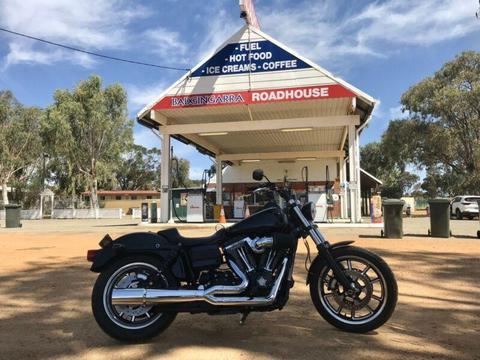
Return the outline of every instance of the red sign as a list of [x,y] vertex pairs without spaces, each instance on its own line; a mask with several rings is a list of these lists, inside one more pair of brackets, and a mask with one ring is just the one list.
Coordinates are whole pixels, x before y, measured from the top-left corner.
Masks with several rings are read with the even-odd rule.
[[256,90],[248,91],[201,94],[178,96],[166,96],[152,108],[157,110],[209,106],[217,106],[264,103],[315,100],[331,98],[354,97],[356,96],[349,90],[340,85],[323,85],[306,87],[275,89]]
[[258,20],[253,2],[253,0],[239,0],[240,9],[245,16],[245,19],[248,24],[260,29],[260,25]]

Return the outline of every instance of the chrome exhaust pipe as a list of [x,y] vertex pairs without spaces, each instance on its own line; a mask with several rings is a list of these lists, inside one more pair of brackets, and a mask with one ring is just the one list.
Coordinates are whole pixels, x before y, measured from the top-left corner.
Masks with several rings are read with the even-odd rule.
[[238,285],[232,286],[214,286],[205,290],[201,289],[193,290],[172,290],[150,289],[139,288],[137,289],[113,289],[111,299],[113,305],[150,305],[172,303],[200,301],[204,301],[214,305],[228,306],[243,305],[267,305],[272,304],[275,300],[279,291],[281,282],[284,277],[288,260],[286,257],[282,262],[282,267],[269,295],[266,297],[237,297],[233,296],[227,297],[219,297],[215,295],[232,295],[241,293],[247,288],[249,283],[247,278],[243,272],[231,261],[230,265],[234,271],[243,281]]

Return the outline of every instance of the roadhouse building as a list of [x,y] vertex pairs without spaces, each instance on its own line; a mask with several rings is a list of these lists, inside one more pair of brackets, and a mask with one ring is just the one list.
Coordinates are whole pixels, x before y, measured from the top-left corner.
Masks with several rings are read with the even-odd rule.
[[[255,206],[261,206],[265,200],[252,195],[251,190],[255,185],[251,175],[253,169],[262,168],[272,181],[281,182],[286,178],[300,197],[317,202],[317,221],[325,221],[330,218],[349,219],[353,222],[360,222],[362,213],[359,156],[359,136],[371,116],[375,103],[372,97],[337,77],[269,36],[254,26],[247,24],[218,48],[214,53],[187,73],[138,113],[138,121],[145,126],[158,129],[163,136],[162,157],[161,221],[166,223],[171,215],[170,198],[170,137],[194,146],[202,153],[214,157],[217,162],[217,179],[214,192],[207,192],[217,205],[223,205],[228,218],[242,217],[242,212],[234,210],[248,204],[255,210]],[[213,217],[211,209],[206,208],[206,219]]]

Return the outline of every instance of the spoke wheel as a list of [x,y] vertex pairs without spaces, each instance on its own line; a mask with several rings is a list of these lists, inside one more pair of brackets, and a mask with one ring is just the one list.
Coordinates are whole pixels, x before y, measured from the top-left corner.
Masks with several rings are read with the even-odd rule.
[[330,268],[324,267],[318,279],[319,283],[318,288],[320,292],[320,298],[322,303],[329,312],[340,321],[348,323],[355,323],[361,324],[369,321],[380,314],[382,309],[385,305],[388,296],[383,276],[375,265],[364,259],[357,257],[349,256],[345,256],[337,259],[343,267],[348,278],[355,282],[358,291],[346,290],[335,278],[333,272]]
[[150,264],[144,263],[134,263],[123,266],[112,275],[108,281],[104,291],[104,306],[107,314],[113,322],[122,327],[129,329],[140,329],[148,326],[162,316],[162,313],[158,311],[158,307],[141,305],[112,305],[111,298],[113,289],[148,288],[168,288],[168,283],[165,277],[161,274],[157,268]]
[[336,327],[349,332],[365,333],[381,326],[391,317],[396,305],[398,293],[395,277],[386,263],[378,256],[370,251],[352,246],[345,246],[332,249],[330,254],[341,267],[348,278],[355,283],[356,290],[346,289],[335,277],[333,271],[323,258],[318,257],[313,263],[309,271],[310,294],[315,307],[323,318]]
[[162,260],[155,257],[144,255],[131,255],[119,259],[111,264],[100,273],[92,292],[92,309],[95,319],[100,327],[109,335],[120,340],[130,342],[142,341],[153,337],[167,329],[175,319],[177,312],[170,311],[159,305],[113,305],[111,299],[113,289],[144,288],[166,289],[178,286],[178,281],[168,271],[164,270]]

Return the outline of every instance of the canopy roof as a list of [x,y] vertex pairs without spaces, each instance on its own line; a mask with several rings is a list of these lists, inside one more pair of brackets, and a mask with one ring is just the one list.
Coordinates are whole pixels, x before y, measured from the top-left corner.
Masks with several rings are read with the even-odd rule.
[[222,155],[225,160],[241,160],[251,153],[276,153],[282,158],[286,152],[297,152],[297,156],[317,155],[337,157],[345,145],[348,125],[361,126],[367,122],[376,103],[372,97],[337,77],[254,27],[247,25],[242,28],[209,56],[171,86],[138,113],[138,120],[141,124],[159,129],[185,143],[192,143],[202,152],[215,156]]

